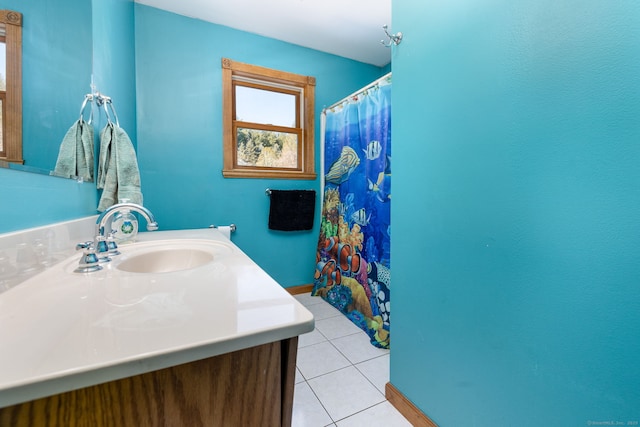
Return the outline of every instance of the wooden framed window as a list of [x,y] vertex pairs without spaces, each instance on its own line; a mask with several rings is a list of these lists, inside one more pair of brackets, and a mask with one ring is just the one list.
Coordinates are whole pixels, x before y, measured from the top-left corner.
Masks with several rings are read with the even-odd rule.
[[314,162],[314,108],[315,78],[237,62],[223,57],[222,62],[223,90],[223,176],[237,178],[266,178],[315,179]]
[[0,118],[0,159],[9,162],[23,164],[22,149],[22,30],[22,13],[6,10],[0,10],[0,105],[1,109]]

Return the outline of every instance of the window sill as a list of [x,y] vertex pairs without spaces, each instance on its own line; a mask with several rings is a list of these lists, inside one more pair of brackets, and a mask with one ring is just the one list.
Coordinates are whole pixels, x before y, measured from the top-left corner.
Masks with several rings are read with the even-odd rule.
[[225,178],[254,178],[277,179],[289,179],[310,180],[314,180],[318,177],[316,173],[308,173],[297,171],[284,171],[280,170],[276,171],[256,170],[223,170],[222,173]]

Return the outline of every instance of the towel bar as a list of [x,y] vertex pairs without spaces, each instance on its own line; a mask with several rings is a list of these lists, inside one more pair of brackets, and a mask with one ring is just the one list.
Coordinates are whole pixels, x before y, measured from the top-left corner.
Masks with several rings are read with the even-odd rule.
[[[271,196],[272,192],[273,191],[269,188],[268,187],[265,191],[265,195],[267,196]],[[314,191],[312,190],[305,190],[308,191]]]

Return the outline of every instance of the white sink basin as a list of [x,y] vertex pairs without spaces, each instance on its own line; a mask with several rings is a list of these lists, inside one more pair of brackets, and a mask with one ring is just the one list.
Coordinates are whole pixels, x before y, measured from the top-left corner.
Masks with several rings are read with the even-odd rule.
[[186,249],[161,249],[131,257],[118,264],[116,268],[123,271],[138,273],[162,273],[175,272],[200,267],[214,260],[213,254],[202,250],[184,248]]
[[119,247],[123,255],[115,256],[112,262],[114,268],[121,271],[133,273],[169,273],[194,269],[209,264],[221,256],[232,252],[232,247],[222,242],[216,241],[171,239],[173,240],[163,240],[140,243]]

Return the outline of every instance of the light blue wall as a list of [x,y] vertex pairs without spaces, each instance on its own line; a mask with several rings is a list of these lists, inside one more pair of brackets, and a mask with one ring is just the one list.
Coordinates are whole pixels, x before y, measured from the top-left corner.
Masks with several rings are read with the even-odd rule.
[[[194,228],[235,223],[238,228],[232,239],[264,269],[285,287],[312,283],[319,222],[318,212],[313,231],[288,233],[269,231],[267,227],[269,202],[264,189],[319,189],[319,180],[223,179],[222,174],[222,121],[221,58],[225,57],[242,62],[316,77],[316,170],[319,170],[320,120],[321,110],[382,75],[383,69],[201,21],[180,16],[137,4],[135,9],[138,130],[138,153],[145,204],[153,211],[162,229]],[[318,196],[317,212],[321,201]]]
[[[135,147],[136,139],[136,98],[135,75],[135,40],[134,7],[133,0],[93,0],[93,73],[96,90],[105,95],[111,97],[120,125],[127,133]],[[102,129],[106,123],[106,114],[102,111],[96,119],[96,130]]]
[[[24,157],[27,165],[48,169],[54,169],[60,142],[69,126],[77,119],[84,94],[90,90],[92,45],[91,24],[91,2],[75,0],[43,0],[26,2],[22,0],[2,0],[0,8],[15,10],[23,13],[23,123]],[[0,169],[0,233],[76,218],[95,213],[96,200],[95,187],[91,184],[78,184],[74,181],[10,170]]]
[[406,35],[393,57],[394,197],[392,255],[394,261],[391,383],[440,426],[583,426],[590,422],[640,422],[640,99],[640,4],[635,0],[531,0],[393,2],[393,27]]

